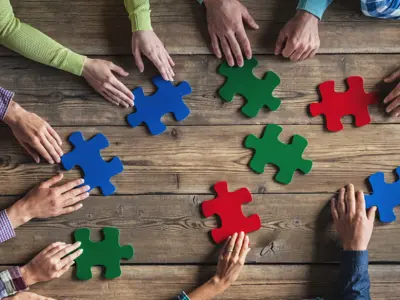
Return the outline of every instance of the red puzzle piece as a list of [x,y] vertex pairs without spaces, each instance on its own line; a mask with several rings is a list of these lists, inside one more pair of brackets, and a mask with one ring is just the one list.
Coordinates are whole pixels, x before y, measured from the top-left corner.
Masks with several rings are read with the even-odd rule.
[[209,217],[215,214],[219,215],[222,222],[222,226],[211,231],[212,238],[217,243],[221,243],[234,233],[242,231],[247,233],[261,229],[261,222],[260,217],[256,214],[246,217],[244,215],[242,211],[241,205],[252,201],[252,197],[251,194],[247,188],[242,188],[234,192],[229,192],[227,182],[222,181],[214,184],[214,189],[218,195],[215,199],[204,201],[202,204],[202,210],[205,217]]
[[341,122],[341,117],[348,115],[353,115],[355,118],[355,125],[358,127],[366,125],[371,121],[368,109],[369,105],[378,103],[378,92],[365,93],[363,83],[362,77],[356,76],[347,78],[348,88],[347,92],[335,92],[335,85],[334,81],[326,81],[319,85],[322,101],[318,103],[312,103],[310,106],[310,111],[312,116],[324,114],[326,118],[326,126],[329,131],[339,131],[343,129],[343,125]]

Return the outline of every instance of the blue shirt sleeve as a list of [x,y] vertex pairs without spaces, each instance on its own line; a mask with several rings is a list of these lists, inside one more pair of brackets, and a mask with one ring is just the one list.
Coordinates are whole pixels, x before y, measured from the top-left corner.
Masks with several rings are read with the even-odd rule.
[[341,255],[339,285],[339,300],[370,300],[370,280],[368,270],[368,251],[343,251]]
[[320,19],[321,19],[323,14],[328,7],[333,1],[334,0],[299,0],[299,2],[297,8],[298,9],[304,10],[314,15]]

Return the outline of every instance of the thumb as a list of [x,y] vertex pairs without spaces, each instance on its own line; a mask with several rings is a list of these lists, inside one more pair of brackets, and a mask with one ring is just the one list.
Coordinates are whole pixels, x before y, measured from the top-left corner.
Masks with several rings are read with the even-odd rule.
[[283,50],[285,41],[286,40],[286,36],[284,32],[282,30],[279,34],[276,44],[276,45],[275,49],[274,54],[277,55],[281,54]]
[[242,16],[245,21],[250,27],[254,29],[258,29],[259,27],[259,26],[252,17],[249,13],[247,9],[246,8],[243,12]]
[[377,208],[378,207],[374,206],[372,208],[371,207],[367,213],[367,216],[370,221],[373,222],[375,219]]
[[389,76],[384,79],[384,82],[389,83],[391,83],[397,79],[400,79],[400,69],[398,69],[398,70],[394,72]]
[[110,69],[116,73],[121,76],[127,76],[130,74],[123,69],[123,68],[118,66],[113,63],[111,63]]

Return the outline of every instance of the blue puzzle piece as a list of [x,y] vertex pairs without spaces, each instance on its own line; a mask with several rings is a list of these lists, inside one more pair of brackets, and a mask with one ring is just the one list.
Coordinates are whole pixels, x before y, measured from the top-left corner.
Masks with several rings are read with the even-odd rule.
[[85,185],[89,185],[91,189],[99,187],[105,197],[114,193],[116,189],[114,185],[110,182],[111,177],[115,176],[123,171],[123,165],[121,161],[118,157],[115,157],[109,162],[104,161],[100,153],[101,150],[109,146],[109,143],[106,137],[102,134],[98,134],[89,140],[85,141],[81,132],[75,132],[69,136],[69,141],[74,145],[74,149],[70,152],[62,156],[61,161],[65,170],[70,170],[75,166],[79,166],[83,170],[84,174]]
[[[373,193],[365,196],[366,208],[371,208],[369,207],[375,206],[378,208],[379,218],[381,222],[393,222],[396,218],[396,217],[393,211],[394,207],[400,205],[400,180],[390,184],[386,183],[384,179],[384,173],[378,172],[369,177],[369,181],[371,185]],[[395,171],[398,177],[400,178],[400,166]]]
[[160,134],[166,130],[166,126],[161,121],[162,116],[168,113],[172,113],[177,121],[182,121],[190,114],[190,110],[183,101],[183,96],[190,94],[192,91],[190,84],[184,81],[175,87],[170,81],[165,81],[161,76],[157,76],[152,79],[154,85],[158,87],[158,89],[155,93],[149,96],[145,96],[142,88],[137,88],[133,90],[136,112],[128,115],[127,120],[132,127],[136,127],[142,123],[146,124],[151,134],[156,135]]

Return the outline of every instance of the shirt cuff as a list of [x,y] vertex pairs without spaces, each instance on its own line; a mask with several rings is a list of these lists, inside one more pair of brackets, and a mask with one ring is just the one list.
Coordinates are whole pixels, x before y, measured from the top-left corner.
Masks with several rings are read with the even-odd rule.
[[152,30],[151,21],[151,10],[144,10],[137,12],[130,15],[130,16],[132,31],[133,32],[141,30]]
[[9,104],[13,98],[15,94],[12,92],[0,87],[0,120],[4,120]]
[[13,267],[5,271],[1,272],[0,273],[0,299],[16,294],[17,292],[26,290],[28,288],[23,278],[19,267]]
[[350,271],[351,273],[356,272],[358,272],[368,270],[368,251],[366,250],[364,251],[342,251],[341,258],[341,264],[345,269]]
[[201,4],[203,3],[203,0],[197,0],[198,3]]
[[15,237],[15,232],[13,228],[6,212],[6,210],[2,210],[4,211],[0,211],[0,244],[6,241]]
[[312,14],[318,18],[321,19],[325,11],[329,5],[331,1],[323,0],[300,0],[298,4],[297,9],[300,10],[298,9],[304,10]]
[[176,297],[175,300],[190,300],[190,299],[184,291],[183,291],[179,294],[180,295]]
[[81,76],[86,56],[81,55],[71,51],[70,52],[67,57],[64,64],[59,68],[63,70],[71,73],[78,76]]

